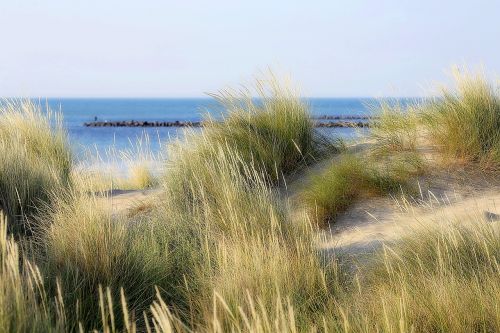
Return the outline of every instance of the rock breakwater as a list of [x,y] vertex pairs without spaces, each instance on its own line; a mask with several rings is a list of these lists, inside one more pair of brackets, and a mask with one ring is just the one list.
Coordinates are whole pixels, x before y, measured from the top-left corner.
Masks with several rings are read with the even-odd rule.
[[[124,120],[122,121],[99,121],[85,122],[84,127],[203,127],[203,121],[146,121]],[[315,127],[330,128],[362,127],[369,127],[369,121],[372,117],[356,116],[320,116],[312,119]]]

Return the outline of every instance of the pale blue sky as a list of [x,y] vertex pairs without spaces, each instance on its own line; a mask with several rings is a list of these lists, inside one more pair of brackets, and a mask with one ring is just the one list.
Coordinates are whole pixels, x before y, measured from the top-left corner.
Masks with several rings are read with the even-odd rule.
[[307,96],[401,96],[422,95],[433,82],[445,79],[447,69],[453,64],[483,65],[489,72],[500,73],[500,1],[441,1],[435,0],[347,1],[230,1],[91,0],[83,1],[53,0],[40,1],[0,0],[0,96],[149,97],[191,97],[241,82],[269,66],[279,73],[290,73]]

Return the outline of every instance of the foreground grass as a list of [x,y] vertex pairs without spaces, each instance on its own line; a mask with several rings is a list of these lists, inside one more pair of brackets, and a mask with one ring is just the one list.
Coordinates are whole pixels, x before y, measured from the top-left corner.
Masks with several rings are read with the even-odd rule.
[[477,216],[468,220],[437,226],[427,226],[422,230],[418,230],[411,236],[404,238],[392,247],[386,247],[373,267],[365,268],[365,275],[360,282],[362,289],[350,300],[356,305],[351,309],[353,317],[361,313],[366,315],[365,319],[357,323],[359,331],[369,326],[384,331],[459,332],[494,332],[500,330],[500,280],[499,276],[500,238],[498,225],[492,226]]
[[[139,315],[150,305],[155,295],[155,286],[163,290],[170,287],[169,283],[176,271],[168,248],[170,238],[165,229],[152,224],[137,222],[133,224],[123,216],[112,217],[102,201],[98,197],[73,192],[59,198],[53,209],[47,213],[46,218],[51,224],[47,224],[37,240],[40,245],[38,262],[48,280],[49,291],[53,293],[59,290],[64,294],[65,305],[65,316],[68,320],[68,327],[76,329],[78,322],[85,329],[97,328],[100,322],[98,286],[109,287],[109,296],[116,300],[120,300],[120,288],[127,294],[128,310]],[[116,320],[116,325],[122,325],[121,320]]]
[[0,106],[0,169],[0,207],[12,223],[8,224],[16,232],[31,233],[33,227],[30,223],[40,207],[50,201],[51,193],[70,186],[71,156],[64,129],[58,115],[53,113],[49,109],[44,110],[42,106],[29,101],[3,101]]
[[[118,292],[117,298],[110,289],[98,286],[94,293],[99,314],[93,319],[105,332],[122,331],[128,332],[149,331],[153,327],[156,332],[188,332],[192,329],[207,332],[242,331],[251,332],[293,332],[314,330],[336,332],[399,331],[444,332],[499,331],[500,284],[499,277],[500,239],[498,227],[476,217],[438,226],[432,224],[419,226],[407,237],[381,250],[356,274],[347,279],[338,267],[329,274],[336,279],[310,285],[315,274],[325,277],[324,267],[307,262],[313,257],[283,255],[282,251],[286,249],[276,244],[251,243],[249,248],[225,246],[216,261],[224,264],[219,268],[209,265],[209,272],[217,272],[212,281],[206,271],[201,272],[207,281],[217,282],[213,291],[188,289],[184,291],[193,297],[205,294],[207,303],[197,298],[196,307],[208,311],[199,313],[195,325],[177,312],[174,304],[170,303],[159,290],[152,298],[141,319],[132,309],[126,293]],[[55,298],[48,296],[44,288],[44,279],[36,267],[27,263],[19,268],[19,253],[13,240],[7,238],[3,222],[0,243],[2,251],[0,297],[2,326],[14,332],[39,331],[64,332],[89,323],[76,324],[68,321],[64,310],[71,296],[62,293]],[[279,285],[286,288],[282,294],[271,292]],[[298,298],[296,292],[301,290],[304,296]]]

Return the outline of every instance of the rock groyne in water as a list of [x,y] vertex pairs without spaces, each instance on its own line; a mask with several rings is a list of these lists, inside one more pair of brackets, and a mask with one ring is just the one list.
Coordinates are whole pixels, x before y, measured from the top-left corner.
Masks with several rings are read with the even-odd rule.
[[[126,120],[124,121],[99,121],[85,122],[84,127],[202,127],[204,122],[198,121],[146,121]],[[369,121],[373,117],[363,116],[321,116],[313,118],[315,127],[330,128],[364,127],[369,127]],[[357,121],[351,121],[353,120],[359,120]]]
[[84,125],[86,127],[198,127],[202,126],[202,122],[180,121],[139,121],[132,120],[128,121],[101,121],[85,122]]

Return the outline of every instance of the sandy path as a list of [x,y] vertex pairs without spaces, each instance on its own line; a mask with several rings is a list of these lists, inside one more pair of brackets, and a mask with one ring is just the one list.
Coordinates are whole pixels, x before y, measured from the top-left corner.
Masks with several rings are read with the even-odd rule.
[[151,206],[159,195],[162,193],[161,189],[155,189],[129,190],[121,190],[117,189],[106,192],[103,196],[103,198],[109,206],[111,210],[112,214],[118,214],[123,213],[128,214],[135,210],[139,211],[140,210],[145,207]]

